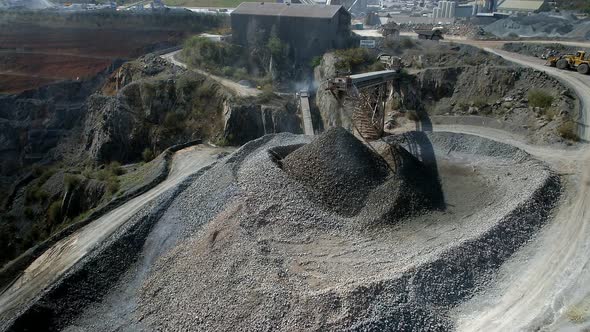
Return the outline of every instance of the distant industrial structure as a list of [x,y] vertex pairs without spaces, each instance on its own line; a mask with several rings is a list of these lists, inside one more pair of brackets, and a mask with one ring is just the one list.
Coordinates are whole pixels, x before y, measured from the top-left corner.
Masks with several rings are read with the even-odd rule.
[[439,1],[438,3],[438,7],[434,8],[433,11],[433,18],[454,18],[455,16],[456,2],[454,1]]
[[232,42],[247,47],[256,47],[267,41],[273,32],[284,43],[289,46],[290,57],[296,61],[306,61],[331,49],[343,48],[349,46],[350,38],[351,15],[345,8],[339,5],[312,5],[281,3],[248,2],[242,2],[231,14]]
[[498,5],[497,11],[503,13],[515,14],[522,13],[530,13],[542,10],[547,4],[547,0],[507,0]]

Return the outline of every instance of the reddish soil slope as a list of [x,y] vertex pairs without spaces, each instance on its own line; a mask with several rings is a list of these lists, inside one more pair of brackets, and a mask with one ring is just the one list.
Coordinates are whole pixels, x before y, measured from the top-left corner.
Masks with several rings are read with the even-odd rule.
[[174,31],[157,31],[110,29],[102,27],[90,28],[51,28],[28,25],[18,25],[0,29],[0,93],[12,93],[34,88],[57,80],[83,78],[92,76],[108,67],[115,58],[134,58],[158,48],[174,45],[180,43],[185,33]]

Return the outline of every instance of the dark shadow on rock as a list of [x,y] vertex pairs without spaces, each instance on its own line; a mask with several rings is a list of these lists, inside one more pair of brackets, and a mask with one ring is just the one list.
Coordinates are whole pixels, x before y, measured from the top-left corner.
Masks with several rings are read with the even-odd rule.
[[[417,131],[405,133],[400,135],[391,136],[386,139],[387,142],[398,143],[419,160],[424,165],[429,176],[421,177],[425,180],[429,180],[429,184],[424,184],[429,187],[433,198],[433,202],[436,203],[433,207],[437,209],[444,210],[446,205],[440,179],[436,157],[433,145],[425,132],[432,132],[433,126],[428,114],[424,109],[417,112],[420,119],[417,125]],[[407,165],[406,170],[410,171],[414,165]]]

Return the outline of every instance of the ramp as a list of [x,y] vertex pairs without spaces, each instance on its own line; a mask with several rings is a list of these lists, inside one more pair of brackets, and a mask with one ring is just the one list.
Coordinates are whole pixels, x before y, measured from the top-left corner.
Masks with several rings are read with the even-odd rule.
[[303,121],[304,127],[304,134],[307,135],[313,136],[314,134],[313,126],[312,121],[310,110],[309,101],[308,97],[304,95],[300,96],[300,101],[299,103],[302,114]]

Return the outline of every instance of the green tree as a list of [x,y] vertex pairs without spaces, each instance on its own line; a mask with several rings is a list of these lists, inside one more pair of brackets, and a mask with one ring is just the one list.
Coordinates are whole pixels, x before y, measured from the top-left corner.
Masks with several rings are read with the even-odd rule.
[[284,47],[279,37],[275,35],[271,35],[267,44],[267,48],[269,49],[271,55],[275,58],[279,58],[282,56]]

